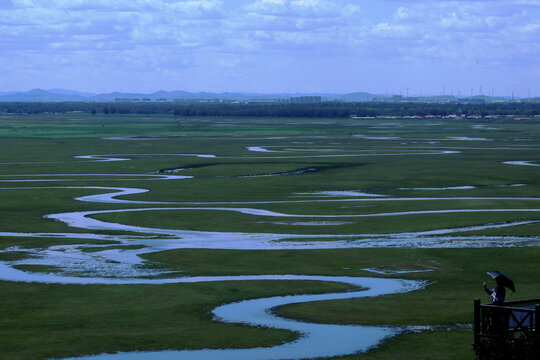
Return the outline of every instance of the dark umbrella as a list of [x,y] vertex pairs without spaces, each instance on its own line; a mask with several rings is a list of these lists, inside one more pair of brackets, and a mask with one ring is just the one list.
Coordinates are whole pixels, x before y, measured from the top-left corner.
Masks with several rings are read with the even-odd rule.
[[494,279],[499,282],[507,288],[515,292],[515,286],[513,280],[506,275],[498,271],[490,271],[486,273],[491,276]]

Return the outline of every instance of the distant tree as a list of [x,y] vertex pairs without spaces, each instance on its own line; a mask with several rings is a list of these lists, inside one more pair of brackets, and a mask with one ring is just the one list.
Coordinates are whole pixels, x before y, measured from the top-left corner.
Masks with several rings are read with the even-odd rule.
[[0,102],[0,113],[39,114],[45,113],[56,114],[77,111],[83,111],[94,115],[101,111],[105,114],[173,114],[177,116],[230,116],[245,117],[249,116],[268,117],[334,117],[347,118],[353,114],[360,116],[397,116],[416,115],[425,116],[429,115],[440,116],[452,114],[463,114],[471,116],[510,115],[534,116],[540,114],[540,102],[472,103],[461,102],[457,103],[434,103],[408,102],[401,103],[391,102],[325,102],[314,104],[289,104],[285,103],[265,104],[202,103],[144,102],[119,102],[113,105],[109,103],[65,102]]

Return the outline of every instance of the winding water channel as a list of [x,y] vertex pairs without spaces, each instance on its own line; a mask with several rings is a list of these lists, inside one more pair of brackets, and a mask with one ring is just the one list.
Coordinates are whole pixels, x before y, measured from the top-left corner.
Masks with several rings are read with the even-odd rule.
[[[139,248],[117,248],[90,252],[85,250],[100,246],[86,244],[60,245],[37,249],[10,247],[1,252],[17,251],[27,253],[28,257],[20,260],[0,261],[0,280],[10,281],[73,284],[160,284],[229,281],[290,281],[307,280],[339,282],[353,286],[357,290],[340,293],[272,297],[223,305],[213,310],[214,320],[291,330],[301,334],[297,341],[268,348],[238,349],[192,350],[106,354],[84,357],[97,360],[158,359],[253,360],[303,359],[319,357],[334,357],[368,350],[387,338],[414,328],[404,327],[335,325],[306,323],[278,317],[271,312],[272,307],[303,302],[381,296],[423,289],[428,284],[418,281],[383,278],[281,275],[198,277],[166,277],[167,271],[144,268],[140,255],[165,250],[185,248],[222,249],[319,249],[365,247],[481,247],[504,246],[540,246],[540,238],[509,236],[458,236],[453,234],[468,231],[526,225],[540,222],[536,220],[524,220],[457,228],[390,234],[306,235],[262,233],[237,233],[154,228],[123,224],[94,219],[95,215],[123,212],[166,211],[231,211],[249,215],[282,218],[315,218],[326,219],[417,215],[424,214],[490,212],[539,212],[538,208],[457,209],[410,211],[349,215],[332,215],[328,214],[308,215],[275,212],[261,208],[266,204],[282,204],[300,202],[352,202],[492,200],[515,200],[538,202],[539,197],[389,197],[360,191],[338,194],[330,192],[312,195],[331,197],[280,201],[236,202],[158,202],[117,199],[124,196],[145,193],[148,189],[110,186],[52,186],[48,187],[20,187],[0,188],[0,191],[23,191],[31,189],[60,189],[75,192],[79,189],[98,190],[99,194],[76,197],[76,201],[113,204],[161,205],[160,207],[72,212],[44,215],[49,219],[63,222],[69,226],[90,231],[83,233],[42,233],[0,232],[0,237],[27,237],[111,240],[123,245],[139,245]],[[75,181],[77,177],[86,176],[85,180],[181,180],[193,177],[176,175],[103,174],[42,174],[1,176],[0,182],[13,183]],[[62,269],[60,273],[47,273],[27,272],[17,269],[17,265],[46,265]],[[83,155],[76,158],[91,161],[128,161],[130,158],[112,155]],[[450,155],[458,152],[445,150],[377,154],[381,156],[400,155]],[[95,234],[95,230],[126,231],[137,235],[111,235]],[[158,154],[177,156],[216,157],[213,155],[189,154]],[[249,151],[264,152],[279,152],[253,146]],[[354,153],[334,156],[371,156],[375,155]],[[512,162],[513,165],[534,165],[530,162]],[[465,190],[475,187],[464,185],[454,189]],[[451,190],[451,188],[429,188],[433,190]],[[500,186],[526,186],[523,184],[510,184]],[[158,274],[160,278],[147,278]],[[293,157],[318,157],[309,155]]]

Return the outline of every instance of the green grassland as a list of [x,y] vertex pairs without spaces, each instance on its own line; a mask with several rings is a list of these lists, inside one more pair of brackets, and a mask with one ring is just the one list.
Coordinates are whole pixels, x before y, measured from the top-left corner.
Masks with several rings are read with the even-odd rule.
[[[3,359],[38,359],[73,356],[84,354],[142,349],[154,350],[178,348],[211,348],[269,346],[296,339],[296,334],[286,331],[257,328],[234,324],[226,324],[213,321],[210,311],[219,304],[254,298],[291,293],[291,285],[286,282],[231,282],[154,286],[77,286],[42,284],[17,284],[1,282],[2,295],[0,311],[2,315],[0,345]],[[345,290],[346,286],[338,284],[303,283],[296,283],[294,292],[307,293]]]
[[[305,282],[236,282],[142,286],[97,286],[26,284],[2,282],[2,289],[0,326],[3,330],[0,345],[4,359],[30,359],[122,350],[146,349],[248,347],[276,344],[293,339],[295,335],[288,332],[212,322],[209,310],[221,304],[244,299],[291,293],[308,293],[345,290],[345,286],[340,284]],[[496,267],[512,273],[519,286],[512,298],[536,297],[539,272],[536,261],[540,255],[538,249],[441,249],[408,250],[384,249],[273,251],[179,250],[147,255],[149,260],[161,266],[182,270],[185,275],[283,274],[292,273],[361,276],[381,276],[362,270],[371,267],[397,269],[427,269],[431,272],[386,276],[430,281],[431,285],[425,290],[373,299],[363,299],[292,305],[275,310],[284,316],[319,322],[385,325],[439,325],[472,323],[472,298],[487,298],[480,286],[486,278],[483,269]],[[388,341],[381,348],[369,353],[346,357],[352,359],[406,358],[415,354],[420,358],[472,359],[470,329],[456,328],[442,329],[407,334]],[[445,348],[452,349],[450,353],[440,351]]]
[[[539,220],[539,212],[490,212],[427,214],[386,217],[357,217],[353,215],[411,211],[462,209],[538,209],[536,198],[540,193],[540,167],[507,165],[506,161],[540,161],[538,122],[523,123],[510,118],[491,123],[460,120],[368,119],[177,118],[170,116],[114,116],[69,114],[0,116],[0,232],[127,234],[123,232],[84,230],[42,217],[53,213],[160,207],[238,207],[259,209],[308,217],[267,217],[220,210],[185,210],[106,213],[92,216],[101,220],[148,227],[193,230],[317,235],[329,236],[410,232],[525,220]],[[431,284],[424,290],[382,297],[291,305],[274,310],[283,316],[314,322],[380,325],[437,325],[433,330],[407,333],[385,341],[380,347],[341,359],[473,359],[471,329],[454,325],[472,323],[472,301],[476,296],[488,301],[481,287],[486,271],[495,269],[512,274],[518,291],[510,299],[540,297],[538,289],[540,251],[538,247],[474,249],[365,249],[260,251],[181,249],[143,255],[148,267],[177,271],[183,275],[234,275],[291,274],[383,277],[364,268],[431,270],[427,272],[383,276],[423,280]],[[118,351],[270,346],[295,339],[295,333],[212,321],[211,309],[226,302],[284,294],[307,293],[347,290],[341,283],[263,281],[133,286],[57,285],[0,281],[0,359],[39,359]],[[86,248],[97,252],[118,247],[114,241],[0,236],[0,249],[11,247],[45,248],[61,244],[100,244],[102,248]],[[117,197],[124,200],[178,202],[172,205],[114,204],[75,201],[75,197],[112,192],[104,189],[81,189],[85,187],[125,187],[149,189],[146,193]],[[540,237],[540,223],[464,232],[460,235]],[[352,190],[385,196],[352,201],[341,195],[320,196],[314,192]],[[174,175],[190,175],[192,179],[162,180],[130,175],[155,175],[166,169],[183,169]],[[98,162],[73,156],[102,154],[131,159],[117,162]],[[0,262],[23,259],[27,253],[18,250],[0,253]],[[299,226],[286,223],[321,221],[345,221],[342,225]],[[248,152],[247,147],[263,147],[276,152]],[[454,154],[418,154],[437,150],[460,151]],[[25,271],[62,271],[28,266]],[[485,138],[477,141],[456,140],[450,137]],[[436,190],[427,189],[464,186],[475,188]],[[137,140],[111,140],[107,137],[133,137]],[[458,197],[489,197],[493,199],[448,199]],[[117,179],[98,174],[126,174]],[[402,201],[380,201],[379,199],[410,198]],[[319,218],[315,215],[335,215],[340,217]],[[198,157],[193,154],[217,155],[213,157]],[[428,201],[413,200],[422,197],[434,198]],[[34,178],[19,175],[42,175]]]

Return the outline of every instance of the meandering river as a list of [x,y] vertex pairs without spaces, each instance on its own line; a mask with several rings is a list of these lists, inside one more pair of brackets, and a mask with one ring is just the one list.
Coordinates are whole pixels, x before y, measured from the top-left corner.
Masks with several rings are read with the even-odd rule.
[[[278,317],[270,311],[274,307],[287,304],[314,301],[381,296],[423,289],[428,283],[417,281],[379,278],[283,275],[200,277],[167,277],[167,271],[143,268],[140,255],[157,251],[184,248],[227,249],[318,249],[364,247],[475,247],[508,246],[540,246],[540,238],[504,236],[457,236],[452,234],[468,231],[526,225],[540,222],[536,220],[524,220],[447,229],[390,234],[306,235],[262,233],[238,233],[155,228],[116,223],[96,219],[92,216],[122,212],[167,211],[231,211],[249,215],[279,218],[311,218],[326,219],[417,215],[451,213],[496,212],[539,212],[538,208],[445,209],[346,215],[322,214],[308,215],[270,211],[263,208],[265,204],[280,204],[304,202],[370,202],[488,200],[514,200],[538,202],[540,198],[530,197],[390,197],[361,191],[337,192],[329,191],[311,195],[330,197],[280,201],[234,202],[168,202],[136,201],[117,198],[148,192],[144,188],[89,186],[54,186],[50,187],[20,187],[0,188],[0,191],[23,191],[31,189],[62,189],[75,193],[80,189],[99,190],[98,194],[75,197],[76,201],[113,204],[140,204],[146,206],[134,209],[103,210],[45,214],[46,218],[62,222],[71,227],[89,230],[85,233],[46,233],[0,232],[0,237],[29,237],[81,239],[81,245],[60,245],[36,249],[13,247],[2,250],[26,252],[29,256],[19,260],[0,261],[0,279],[8,281],[75,284],[159,284],[228,281],[290,281],[307,280],[341,282],[352,286],[357,290],[340,293],[271,297],[223,305],[213,310],[215,320],[291,330],[302,334],[297,341],[269,348],[194,350],[108,354],[84,357],[97,360],[151,359],[260,360],[299,359],[340,356],[370,349],[385,339],[413,328],[402,327],[311,324]],[[181,180],[193,177],[180,175],[100,174],[40,174],[1,176],[0,182],[13,183],[74,181],[82,176],[87,180]],[[45,265],[57,267],[72,275],[26,272],[17,269],[16,265]],[[76,158],[91,161],[127,161],[136,154],[108,155],[83,155]],[[450,155],[458,152],[445,150],[428,151],[386,152],[376,156],[421,155]],[[91,238],[119,242],[119,248],[84,251],[95,246],[84,243]],[[95,230],[124,231],[138,235],[98,235]],[[429,190],[468,190],[475,186],[463,185],[452,188],[429,188]],[[261,147],[250,147],[250,152],[285,152],[291,149],[276,151]],[[176,156],[215,157],[215,155],[193,154],[158,154]],[[371,154],[355,153],[323,156],[375,156]],[[313,221],[301,224],[321,226],[324,222]],[[536,165],[529,162],[506,162],[516,165]],[[122,245],[138,245],[138,248],[122,248]],[[525,184],[504,184],[500,186],[525,186]],[[318,157],[319,155],[293,156],[292,157]]]

